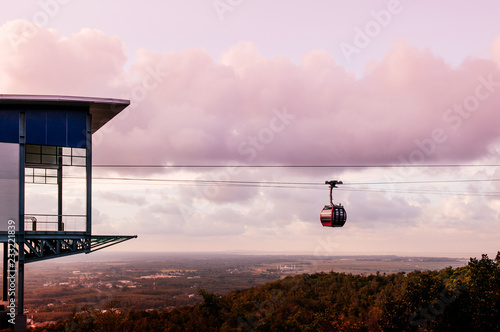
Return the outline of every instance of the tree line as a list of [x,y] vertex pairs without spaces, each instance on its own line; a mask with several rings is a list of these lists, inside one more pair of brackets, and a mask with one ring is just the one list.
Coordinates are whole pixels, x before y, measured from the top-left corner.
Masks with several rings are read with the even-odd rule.
[[204,300],[199,304],[160,311],[126,310],[115,310],[116,303],[110,302],[104,310],[86,307],[54,325],[31,329],[35,332],[46,331],[224,331],[500,331],[500,251],[493,260],[484,254],[481,259],[471,258],[467,266],[455,268],[446,268],[439,271],[418,271],[386,275],[378,273],[374,275],[364,276],[336,272],[298,275],[240,291],[234,291],[224,296],[201,289],[197,290]]

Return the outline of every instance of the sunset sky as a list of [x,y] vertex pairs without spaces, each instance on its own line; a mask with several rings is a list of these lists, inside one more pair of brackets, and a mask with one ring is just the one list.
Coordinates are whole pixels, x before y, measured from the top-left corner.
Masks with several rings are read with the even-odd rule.
[[[95,168],[93,192],[94,234],[138,234],[138,238],[110,249],[121,251],[245,251],[329,254],[366,253],[446,255],[494,255],[500,247],[500,1],[342,1],[254,0],[112,1],[43,0],[28,2],[9,1],[8,9],[0,12],[0,94],[45,94],[130,99],[131,105],[94,135],[94,165],[161,165],[222,166],[207,168]],[[334,201],[344,204],[349,218],[344,228],[322,228],[318,215],[330,198],[324,180],[343,180],[344,184],[334,191]],[[204,186],[206,180],[254,182],[251,186]],[[37,192],[36,201],[42,206],[47,195]],[[337,165],[346,167],[296,168],[303,165],[316,166]],[[287,184],[259,186],[263,182],[278,182]],[[232,165],[284,167],[227,167]],[[443,167],[425,167],[421,165],[454,165]]]

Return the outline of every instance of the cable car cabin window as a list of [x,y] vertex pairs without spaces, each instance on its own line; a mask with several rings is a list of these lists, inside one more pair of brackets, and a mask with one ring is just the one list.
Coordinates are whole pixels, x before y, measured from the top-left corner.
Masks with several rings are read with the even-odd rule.
[[326,206],[324,207],[320,215],[320,219],[323,226],[334,227],[341,227],[345,224],[346,220],[346,214],[345,210],[343,206],[339,204],[340,205]]

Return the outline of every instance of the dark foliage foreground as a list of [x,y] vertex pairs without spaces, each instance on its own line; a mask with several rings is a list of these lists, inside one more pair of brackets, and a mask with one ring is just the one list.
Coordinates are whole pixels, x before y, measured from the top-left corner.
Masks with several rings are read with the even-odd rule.
[[433,271],[364,276],[338,273],[303,274],[242,291],[236,291],[224,296],[199,289],[204,301],[198,305],[181,307],[167,311],[141,311],[131,310],[123,312],[112,309],[113,303],[109,304],[107,310],[99,310],[87,307],[55,325],[34,329],[30,331],[240,331],[500,331],[500,251],[494,261],[484,254],[481,259],[471,259],[467,266]]

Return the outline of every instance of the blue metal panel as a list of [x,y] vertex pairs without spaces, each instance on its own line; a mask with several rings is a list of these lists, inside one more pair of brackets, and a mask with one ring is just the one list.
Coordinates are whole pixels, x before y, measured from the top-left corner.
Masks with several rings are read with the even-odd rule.
[[47,145],[47,111],[26,111],[26,144],[32,144]]
[[67,141],[66,136],[67,112],[53,111],[46,111],[46,124],[47,129],[46,136],[46,145],[59,146],[66,146]]
[[76,147],[85,148],[87,139],[87,109],[79,108],[75,110],[71,109],[62,110],[54,109],[47,110],[43,109],[26,111],[26,143],[31,144],[56,146],[65,147]]
[[87,112],[79,111],[81,112],[67,112],[67,147],[74,147],[85,148],[87,145]]
[[14,110],[0,110],[0,142],[15,143],[19,143],[19,112]]

